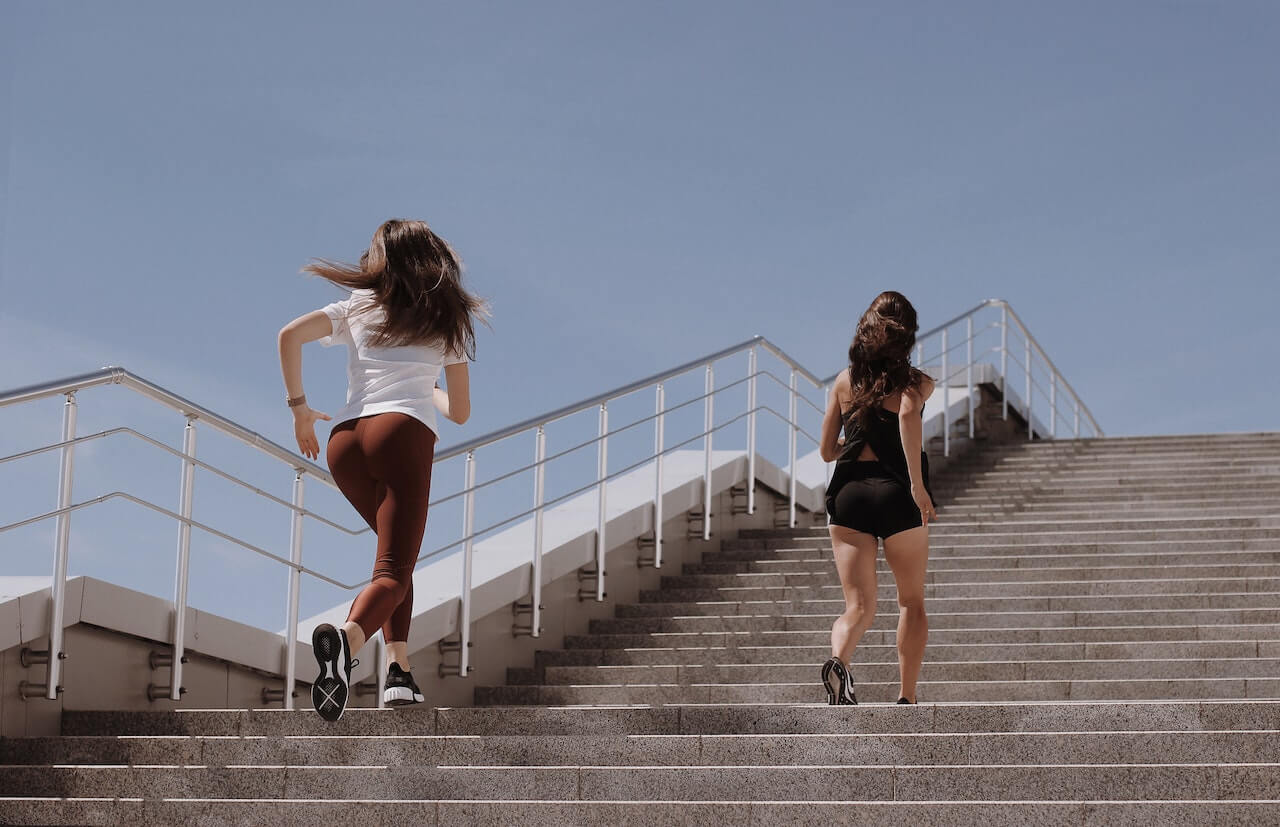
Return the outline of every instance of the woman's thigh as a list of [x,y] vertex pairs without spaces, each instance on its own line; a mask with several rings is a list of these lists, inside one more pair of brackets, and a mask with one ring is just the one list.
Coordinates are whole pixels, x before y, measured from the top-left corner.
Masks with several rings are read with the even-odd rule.
[[929,549],[928,544],[928,526],[923,526],[896,533],[884,539],[886,560],[894,576],[900,605],[906,605],[923,601]]

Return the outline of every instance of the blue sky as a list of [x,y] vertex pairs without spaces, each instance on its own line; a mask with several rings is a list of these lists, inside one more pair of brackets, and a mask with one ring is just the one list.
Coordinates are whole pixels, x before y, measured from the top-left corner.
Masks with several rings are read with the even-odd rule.
[[[312,256],[355,259],[380,221],[391,216],[426,218],[463,254],[471,287],[493,300],[493,329],[482,332],[473,372],[474,420],[445,434],[446,445],[762,333],[823,375],[839,369],[855,319],[879,290],[897,288],[914,300],[926,328],[991,296],[1008,298],[1112,435],[1275,429],[1275,308],[1280,301],[1280,59],[1280,7],[1271,2],[744,2],[332,3],[4,2],[0,13],[0,388],[120,363],[286,444],[290,434],[273,342],[280,325],[338,294],[297,271]],[[337,409],[344,389],[341,352],[307,351],[307,392],[318,408]]]

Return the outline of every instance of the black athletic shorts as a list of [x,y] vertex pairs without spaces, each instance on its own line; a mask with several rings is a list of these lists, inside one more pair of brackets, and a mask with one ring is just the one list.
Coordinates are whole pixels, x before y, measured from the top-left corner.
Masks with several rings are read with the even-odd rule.
[[887,473],[881,463],[874,461],[851,462],[845,474],[845,481],[834,496],[827,499],[830,524],[884,538],[923,525],[921,514],[907,487]]

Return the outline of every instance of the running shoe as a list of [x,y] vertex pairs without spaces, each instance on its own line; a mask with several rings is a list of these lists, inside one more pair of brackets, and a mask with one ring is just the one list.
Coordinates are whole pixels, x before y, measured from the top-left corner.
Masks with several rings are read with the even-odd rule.
[[410,673],[402,670],[398,663],[392,662],[389,667],[387,674],[383,698],[385,704],[394,706],[415,704],[424,702],[425,698]]
[[827,693],[828,705],[857,705],[857,700],[853,691],[851,677],[846,667],[839,659],[832,657],[822,666],[822,681]]
[[352,669],[360,663],[351,657],[350,646],[345,632],[329,624],[320,624],[313,632],[313,649],[320,671],[312,687],[313,708],[327,721],[333,722],[340,719],[348,702]]

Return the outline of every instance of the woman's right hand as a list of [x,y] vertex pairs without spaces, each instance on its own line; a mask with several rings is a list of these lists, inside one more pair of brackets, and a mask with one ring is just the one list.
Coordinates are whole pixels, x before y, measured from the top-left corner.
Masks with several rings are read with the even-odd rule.
[[930,521],[936,518],[936,512],[929,493],[921,486],[912,485],[910,491],[913,499],[920,511],[923,525],[927,526]]
[[305,405],[301,405],[292,409],[294,414],[295,434],[300,452],[309,459],[314,460],[318,458],[319,448],[314,429],[315,422],[319,420],[330,421],[331,417],[323,413],[316,411]]

